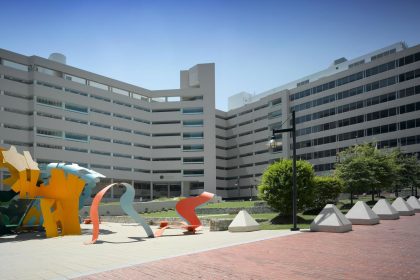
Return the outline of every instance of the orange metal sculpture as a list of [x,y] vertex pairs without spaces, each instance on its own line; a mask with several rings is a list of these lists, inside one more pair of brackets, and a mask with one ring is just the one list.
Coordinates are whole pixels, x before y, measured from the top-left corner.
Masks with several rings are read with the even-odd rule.
[[176,212],[187,222],[171,223],[165,221],[161,222],[160,227],[155,233],[155,237],[161,237],[165,229],[170,228],[178,228],[186,230],[185,234],[186,233],[194,234],[200,228],[202,224],[200,220],[194,210],[199,206],[207,202],[213,198],[215,194],[207,192],[203,192],[199,196],[186,198],[178,202],[176,206]]

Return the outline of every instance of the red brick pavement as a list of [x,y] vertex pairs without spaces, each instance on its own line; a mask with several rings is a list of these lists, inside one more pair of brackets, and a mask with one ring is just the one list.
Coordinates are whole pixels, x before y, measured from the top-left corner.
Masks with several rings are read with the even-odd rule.
[[282,237],[214,250],[137,265],[131,267],[113,270],[83,277],[80,279],[239,279],[243,280],[248,279],[420,279],[420,214],[391,221],[381,221],[381,224],[373,226],[353,226],[353,231],[348,233],[317,233],[307,232],[292,236]]

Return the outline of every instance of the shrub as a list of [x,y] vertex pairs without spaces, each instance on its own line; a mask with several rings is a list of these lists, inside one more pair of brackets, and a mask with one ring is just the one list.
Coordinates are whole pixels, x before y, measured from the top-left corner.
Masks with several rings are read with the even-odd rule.
[[[261,185],[258,187],[260,198],[266,201],[269,206],[279,211],[283,215],[287,216],[292,214],[292,188],[293,184],[292,179],[292,160],[288,159],[283,159],[270,165],[265,171],[262,177]],[[313,196],[312,185],[313,183],[314,173],[312,165],[306,161],[299,160],[296,164],[297,174],[297,210],[300,211],[305,209],[312,204]]]
[[338,196],[343,190],[343,184],[341,180],[335,177],[329,176],[316,176],[314,179],[313,189],[314,193],[313,208],[316,209],[322,209],[326,204],[331,203],[335,203]]

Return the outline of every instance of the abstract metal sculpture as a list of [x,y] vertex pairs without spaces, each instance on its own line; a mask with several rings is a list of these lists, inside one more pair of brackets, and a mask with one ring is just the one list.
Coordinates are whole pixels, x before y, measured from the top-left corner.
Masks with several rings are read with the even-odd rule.
[[207,202],[213,198],[215,194],[207,192],[204,192],[199,195],[195,197],[191,197],[183,199],[178,202],[176,206],[176,210],[179,216],[187,222],[181,222],[176,224],[174,223],[170,224],[166,221],[162,222],[159,229],[155,233],[155,237],[161,237],[165,229],[170,228],[178,228],[186,230],[185,234],[186,233],[194,234],[201,226],[202,224],[200,220],[194,210],[199,206]]
[[40,171],[36,162],[34,162],[29,152],[24,151],[23,154],[18,153],[15,147],[11,146],[9,150],[0,149],[0,167],[7,168],[11,176],[3,181],[11,187],[10,196],[19,195],[20,200],[24,199],[35,200],[25,212],[22,224],[32,226],[30,225],[42,224],[46,231],[46,237],[54,237],[59,235],[59,228],[61,231],[61,235],[77,235],[81,234],[78,211],[86,195],[81,197],[82,191],[86,189],[85,194],[90,192],[92,188],[99,178],[105,176],[87,169],[83,169],[77,165],[73,164],[66,164],[62,163],[50,165],[47,171],[47,176],[44,183],[40,178]]
[[134,209],[133,204],[135,193],[134,187],[127,183],[114,183],[107,186],[97,193],[93,200],[90,210],[90,216],[93,226],[92,237],[91,241],[84,243],[87,244],[94,244],[97,240],[99,236],[99,217],[98,210],[100,202],[107,191],[113,187],[119,185],[123,185],[126,189],[126,190],[120,199],[120,205],[124,212],[132,218],[139,224],[143,227],[147,234],[149,238],[153,238],[154,236],[153,232],[150,227],[147,223]]

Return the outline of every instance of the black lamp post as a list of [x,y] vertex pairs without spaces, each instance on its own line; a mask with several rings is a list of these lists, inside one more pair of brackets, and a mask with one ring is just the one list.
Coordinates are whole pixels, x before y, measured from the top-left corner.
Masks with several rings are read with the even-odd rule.
[[292,197],[292,209],[293,223],[293,227],[289,230],[293,231],[297,231],[301,230],[297,227],[297,197],[296,174],[296,130],[295,111],[292,111],[292,126],[291,128],[281,129],[273,129],[272,134],[271,141],[270,139],[269,144],[272,149],[276,148],[276,143],[275,139],[276,134],[278,134],[286,132],[290,132],[292,133],[293,141],[293,157],[292,155],[293,163],[293,174],[292,178],[293,182]]
[[239,178],[238,176],[235,184],[235,185],[237,188],[238,199],[239,197],[240,199],[240,187],[239,182]]

